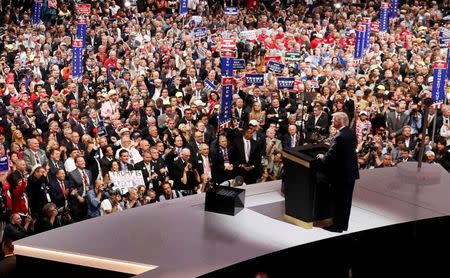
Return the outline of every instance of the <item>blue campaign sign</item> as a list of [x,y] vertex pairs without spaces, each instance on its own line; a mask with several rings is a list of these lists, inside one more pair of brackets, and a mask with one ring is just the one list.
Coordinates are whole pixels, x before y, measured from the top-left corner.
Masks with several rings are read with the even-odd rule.
[[281,74],[285,66],[284,64],[276,62],[277,61],[269,60],[267,64],[267,68],[268,70],[278,74]]
[[393,0],[391,1],[390,10],[390,16],[391,18],[395,18],[398,17],[399,4],[398,0]]
[[363,23],[364,23],[366,27],[365,34],[365,39],[363,44],[364,46],[364,50],[368,50],[370,46],[370,42],[371,26],[371,19],[370,17],[367,17],[363,18]]
[[450,80],[450,67],[449,69],[450,65],[450,44],[448,44],[447,47],[447,80]]
[[382,4],[381,2],[380,15],[380,32],[387,32],[389,27],[389,5],[387,2],[383,2]]
[[359,25],[357,28],[356,35],[355,50],[354,54],[354,58],[357,60],[359,60],[363,58],[363,54],[365,37],[366,26],[364,25]]
[[290,90],[294,89],[295,79],[294,77],[278,77],[277,80],[277,86],[278,90],[286,90],[284,89]]
[[445,97],[445,80],[447,77],[447,62],[441,61],[437,61],[433,63],[433,75],[432,94],[432,98],[434,103],[441,103],[444,101]]
[[220,105],[219,118],[219,124],[222,125],[226,123],[231,121],[231,112],[232,104],[233,86],[231,85],[222,85],[221,106]]
[[6,155],[2,156],[0,156],[0,172],[7,172],[9,171],[9,167],[8,156]]
[[253,85],[258,86],[263,86],[264,84],[264,74],[247,74],[245,77],[246,81],[245,82],[247,86]]
[[85,20],[80,20],[77,24],[77,32],[76,30],[77,35],[77,39],[81,39],[82,40],[83,48],[85,47],[86,38],[87,34],[87,24]]
[[193,32],[195,33],[193,35],[194,39],[200,39],[207,36],[206,31],[206,27],[200,27],[198,28],[194,28]]
[[234,59],[233,69],[238,70],[247,68],[246,67],[246,63],[245,59]]
[[225,7],[224,12],[224,14],[229,16],[232,15],[238,15],[238,8],[236,7]]
[[180,8],[179,13],[182,14],[187,14],[188,12],[188,0],[180,0]]
[[72,50],[72,56],[73,54],[72,61],[72,75],[74,78],[78,78],[82,76],[83,74],[83,44],[81,40],[77,39],[73,41]]
[[210,91],[215,91],[217,88],[217,86],[212,82],[208,79],[206,79],[204,80],[205,88],[206,89]]
[[221,57],[221,75],[224,76],[232,76],[233,74],[233,70],[234,58],[232,57]]

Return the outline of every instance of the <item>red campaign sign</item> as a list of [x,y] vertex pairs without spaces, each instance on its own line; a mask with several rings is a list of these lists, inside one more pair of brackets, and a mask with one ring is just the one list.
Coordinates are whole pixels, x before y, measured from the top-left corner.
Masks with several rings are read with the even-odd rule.
[[436,69],[446,69],[447,67],[447,62],[440,61],[437,61],[433,62],[433,68]]
[[371,22],[371,18],[369,17],[364,17],[362,20],[363,23],[370,23]]
[[388,9],[389,7],[389,3],[386,2],[382,2],[381,5],[382,10],[383,8]]
[[223,86],[230,85],[234,85],[235,81],[234,83],[234,78],[232,77],[222,77],[222,78],[221,82]]
[[222,50],[220,54],[221,57],[235,57],[235,52],[234,50],[224,49],[226,50]]
[[78,14],[81,15],[89,15],[91,10],[91,4],[78,4]]
[[366,26],[364,25],[358,25],[357,30],[357,31],[361,32],[365,32],[366,30]]
[[75,41],[74,39],[72,46],[75,47],[82,47],[83,45],[82,40],[76,39]]
[[269,61],[273,61],[277,62],[282,63],[282,61],[281,56],[265,56],[264,59],[264,63],[266,66]]
[[222,39],[221,44],[222,48],[225,49],[236,49],[236,45],[237,43],[236,38],[231,38],[233,39]]
[[379,30],[379,22],[372,22],[371,25],[371,31],[376,32],[380,31]]

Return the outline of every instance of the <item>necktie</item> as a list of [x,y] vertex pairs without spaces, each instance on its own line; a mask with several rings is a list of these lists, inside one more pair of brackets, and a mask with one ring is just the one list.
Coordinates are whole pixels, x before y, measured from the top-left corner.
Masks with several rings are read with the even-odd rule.
[[36,153],[38,152],[34,153],[34,157],[35,157],[36,164],[40,164],[40,161],[38,153]]
[[204,159],[204,166],[205,164],[204,170],[204,174],[206,174],[210,179],[211,175],[211,171],[210,167],[209,160],[206,156]]
[[246,157],[245,158],[247,163],[249,161],[250,151],[250,142],[249,140],[245,140],[246,149],[245,151],[245,155]]
[[54,162],[55,169],[59,169],[58,163],[56,162]]
[[228,153],[226,149],[222,149],[223,154],[224,162],[228,163],[229,162]]
[[88,178],[86,173],[83,169],[82,171],[83,175],[82,174],[83,178],[83,182],[84,186],[88,186]]
[[397,129],[399,127],[400,123],[400,115],[401,114],[397,113],[396,119],[396,123]]
[[291,137],[291,147],[295,147],[296,144],[295,137],[293,134]]
[[63,182],[63,181],[60,181],[60,186],[61,190],[65,196],[66,190],[65,186]]

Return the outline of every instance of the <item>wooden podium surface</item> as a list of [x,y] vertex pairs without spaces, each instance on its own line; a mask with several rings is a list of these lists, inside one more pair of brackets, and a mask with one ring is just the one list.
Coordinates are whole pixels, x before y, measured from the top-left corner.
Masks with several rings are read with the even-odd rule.
[[298,147],[283,151],[283,160],[285,175],[284,181],[285,205],[285,215],[284,220],[305,228],[312,228],[315,222],[320,226],[319,222],[331,218],[331,201],[328,194],[329,186],[327,176],[316,158],[318,154],[326,153],[329,147],[324,144],[317,144]]

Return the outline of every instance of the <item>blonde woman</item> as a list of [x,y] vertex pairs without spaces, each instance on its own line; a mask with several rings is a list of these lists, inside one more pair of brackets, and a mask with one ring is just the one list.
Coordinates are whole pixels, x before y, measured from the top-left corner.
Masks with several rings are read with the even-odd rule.
[[12,142],[17,144],[18,145],[20,150],[23,151],[26,146],[26,142],[21,131],[22,130],[17,129],[13,132],[12,137]]
[[265,111],[262,111],[260,102],[254,102],[252,106],[252,108],[249,114],[249,121],[254,120],[258,121],[260,125],[260,126],[264,126],[266,117]]

